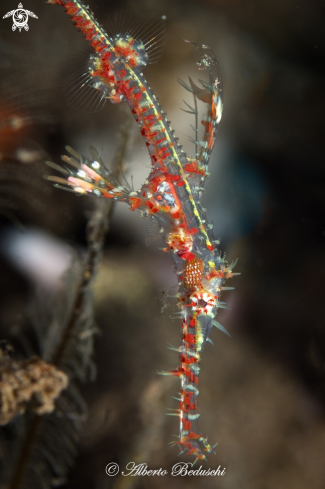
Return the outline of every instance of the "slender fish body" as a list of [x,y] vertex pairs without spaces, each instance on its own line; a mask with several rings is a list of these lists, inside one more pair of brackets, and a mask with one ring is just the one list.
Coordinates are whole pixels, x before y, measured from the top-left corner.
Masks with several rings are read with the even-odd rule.
[[[98,154],[92,149],[92,160],[86,160],[70,149],[71,156],[62,158],[74,167],[73,171],[62,170],[69,178],[48,177],[64,188],[68,186],[76,193],[89,193],[104,197],[127,202],[132,210],[139,210],[144,217],[151,217],[154,232],[164,240],[164,251],[171,255],[178,280],[178,301],[182,332],[181,346],[174,349],[180,353],[180,365],[175,371],[159,373],[181,377],[181,389],[178,408],[169,414],[177,416],[180,421],[180,438],[172,444],[178,444],[182,452],[195,456],[195,460],[206,458],[206,453],[211,453],[214,448],[201,433],[198,421],[198,386],[201,355],[213,325],[226,332],[215,320],[217,309],[225,306],[219,300],[225,279],[234,275],[232,271],[234,264],[228,266],[216,247],[211,224],[208,223],[200,201],[205,180],[208,175],[208,164],[215,140],[215,134],[222,115],[221,77],[213,52],[205,46],[199,48],[201,56],[199,67],[209,72],[209,83],[201,82],[204,88],[199,88],[190,80],[190,85],[179,81],[194,96],[195,108],[190,111],[197,117],[196,102],[200,100],[208,104],[208,110],[202,122],[205,132],[202,141],[195,140],[197,151],[196,158],[191,158],[183,152],[177,141],[167,119],[141,72],[148,62],[148,52],[156,42],[154,35],[150,45],[144,45],[140,38],[133,38],[131,32],[109,36],[95,19],[89,8],[77,0],[50,0],[50,3],[61,4],[94,49],[87,68],[91,85],[102,97],[116,104],[124,101],[128,104],[143,137],[151,159],[152,170],[139,191],[120,184],[104,166]],[[58,165],[49,163],[58,170]]]

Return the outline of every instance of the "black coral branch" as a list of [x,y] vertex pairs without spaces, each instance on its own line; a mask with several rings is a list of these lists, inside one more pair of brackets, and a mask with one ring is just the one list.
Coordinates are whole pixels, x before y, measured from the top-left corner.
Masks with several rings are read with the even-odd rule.
[[40,290],[35,298],[32,310],[33,327],[38,341],[40,355],[50,364],[54,372],[62,371],[70,383],[57,399],[55,412],[39,417],[40,411],[31,410],[8,425],[2,434],[0,445],[5,453],[0,473],[0,481],[12,489],[47,488],[64,482],[66,474],[77,452],[77,445],[86,415],[86,407],[75,382],[85,379],[89,371],[93,370],[91,357],[93,348],[93,335],[95,331],[93,315],[91,284],[95,274],[108,224],[111,203],[98,200],[98,205],[93,213],[88,225],[88,249],[84,257],[79,258],[75,252],[71,252],[71,266],[64,278],[64,285],[51,297],[47,297]]

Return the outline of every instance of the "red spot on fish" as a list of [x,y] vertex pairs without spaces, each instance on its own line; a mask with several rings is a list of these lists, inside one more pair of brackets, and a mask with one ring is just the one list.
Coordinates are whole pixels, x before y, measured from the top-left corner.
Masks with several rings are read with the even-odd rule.
[[191,235],[196,234],[199,232],[197,228],[191,228],[187,230],[186,233],[187,234]]
[[183,337],[184,341],[190,344],[194,344],[196,343],[196,339],[195,335],[187,333],[188,334],[184,334]]
[[134,197],[130,197],[129,200],[130,205],[131,203],[130,210],[134,211],[136,209],[140,206],[142,202],[140,198]]
[[186,167],[184,167],[185,171],[186,171],[190,173],[195,173],[199,174],[203,172],[198,169],[197,161],[194,161],[190,163],[184,166]]
[[160,210],[149,200],[145,202],[145,204],[149,209],[151,214],[152,213],[156,213]]
[[180,180],[181,176],[180,178],[180,175],[176,175],[168,174],[166,176],[166,180],[171,181],[176,181]]
[[189,429],[190,431],[191,426],[191,422],[189,420],[185,419],[183,419],[183,422],[184,430],[188,431]]
[[185,261],[190,261],[195,260],[196,256],[193,253],[189,252],[184,252],[180,251],[178,254],[181,258],[187,260]]

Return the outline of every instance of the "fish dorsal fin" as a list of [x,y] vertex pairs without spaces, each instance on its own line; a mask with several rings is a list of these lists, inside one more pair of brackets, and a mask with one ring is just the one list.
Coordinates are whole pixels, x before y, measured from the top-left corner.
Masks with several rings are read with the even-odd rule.
[[152,64],[158,61],[164,51],[166,34],[166,15],[156,15],[150,12],[145,14],[140,18],[138,14],[128,10],[121,10],[114,15],[110,20],[108,24],[108,35],[113,38],[129,35],[138,41],[142,41],[148,58],[147,63]]
[[[205,179],[209,174],[207,170],[209,161],[215,142],[218,125],[221,119],[223,108],[222,100],[223,92],[221,71],[215,55],[212,49],[205,45],[199,46],[194,42],[184,41],[195,46],[200,55],[200,59],[197,63],[198,69],[208,71],[208,82],[199,79],[200,87],[189,77],[189,84],[179,78],[178,81],[185,89],[193,95],[193,101],[191,105],[184,101],[187,107],[185,111],[195,116],[195,126],[191,126],[195,133],[193,138],[189,138],[195,145],[195,150],[198,170],[201,174],[199,189],[204,186]],[[198,101],[204,102],[207,106],[202,118],[198,108]],[[199,127],[199,118],[203,126],[203,135]],[[195,171],[194,168],[188,171]]]
[[[107,33],[115,45],[123,44],[123,39],[128,41],[130,37],[141,43],[142,52],[145,53],[145,60],[144,64],[151,64],[157,62],[162,54],[165,45],[166,23],[166,16],[155,16],[150,13],[146,14],[139,19],[129,11],[120,11],[112,17],[108,24]],[[63,84],[63,89],[68,105],[74,109],[81,112],[92,113],[102,110],[109,95],[106,90],[102,90],[94,86],[94,79],[92,75],[93,67],[99,55],[90,48],[87,48],[71,62],[70,74]]]
[[153,243],[157,240],[162,237],[163,229],[163,228],[155,216],[151,216],[151,218],[148,223],[145,242],[146,246],[148,246]]
[[90,59],[93,52],[89,47],[81,50],[80,54],[75,55],[71,62],[70,67],[70,74],[64,82],[62,86],[65,97],[68,104],[72,109],[82,112],[89,113],[93,113],[102,110],[107,100],[100,91],[93,87],[93,78],[91,75],[89,68]]

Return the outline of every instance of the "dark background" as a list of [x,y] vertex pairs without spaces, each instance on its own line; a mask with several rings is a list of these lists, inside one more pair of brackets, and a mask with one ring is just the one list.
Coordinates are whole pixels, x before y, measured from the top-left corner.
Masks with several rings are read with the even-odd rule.
[[[197,53],[183,38],[212,46],[222,67],[224,86],[224,113],[210,165],[211,174],[205,199],[208,215],[229,261],[239,258],[235,271],[242,273],[227,284],[237,289],[223,294],[231,310],[218,312],[218,320],[231,332],[232,340],[216,330],[211,336],[216,346],[208,345],[203,355],[200,385],[201,428],[211,443],[219,442],[216,452],[203,464],[204,468],[227,467],[224,478],[123,477],[109,478],[103,470],[113,460],[123,468],[131,461],[169,470],[179,460],[177,447],[167,448],[173,433],[177,433],[177,418],[165,416],[166,408],[176,406],[170,398],[180,388],[177,379],[161,378],[155,372],[177,366],[177,354],[166,349],[167,342],[178,345],[179,324],[169,319],[170,311],[160,314],[161,289],[175,284],[169,258],[154,246],[145,247],[145,223],[121,204],[115,208],[95,289],[96,320],[101,332],[95,344],[96,381],[81,388],[89,407],[89,418],[81,440],[80,451],[67,486],[73,488],[96,488],[207,487],[261,489],[275,488],[325,488],[324,455],[325,432],[324,415],[325,346],[324,319],[324,186],[324,57],[325,51],[324,2],[248,0],[177,1],[91,2],[90,6],[103,26],[117,9],[133,7],[141,17],[147,10],[167,15],[167,44],[160,62],[147,68],[144,74],[188,152],[193,152],[189,141],[191,116],[180,111],[183,99],[192,102],[175,77],[205,77],[196,71]],[[130,116],[125,109],[109,104],[98,114],[82,114],[69,108],[61,91],[73,55],[86,44],[61,8],[34,0],[25,0],[24,6],[39,17],[29,20],[29,32],[11,32],[12,19],[0,20],[0,35],[4,45],[0,63],[2,81],[16,87],[23,99],[29,91],[53,121],[31,127],[19,144],[44,151],[45,157],[57,162],[67,143],[85,154],[90,143],[103,151],[103,159],[109,164],[114,154],[119,125]],[[9,338],[15,328],[23,328],[31,290],[37,285],[52,287],[56,279],[45,263],[64,261],[64,246],[85,247],[85,223],[92,201],[60,191],[43,182],[30,192],[26,183],[21,191],[40,200],[40,205],[22,205],[24,195],[14,214],[26,230],[22,234],[7,216],[1,217],[0,336]],[[127,157],[128,175],[132,174],[138,187],[149,170],[149,162],[134,123]],[[26,246],[26,236],[40,244],[41,262],[32,261]],[[0,17],[17,6],[13,0],[4,0],[0,7]],[[44,236],[54,240],[55,248],[52,255]],[[19,241],[19,256],[8,252]],[[1,98],[11,100],[10,88],[5,89]]]

